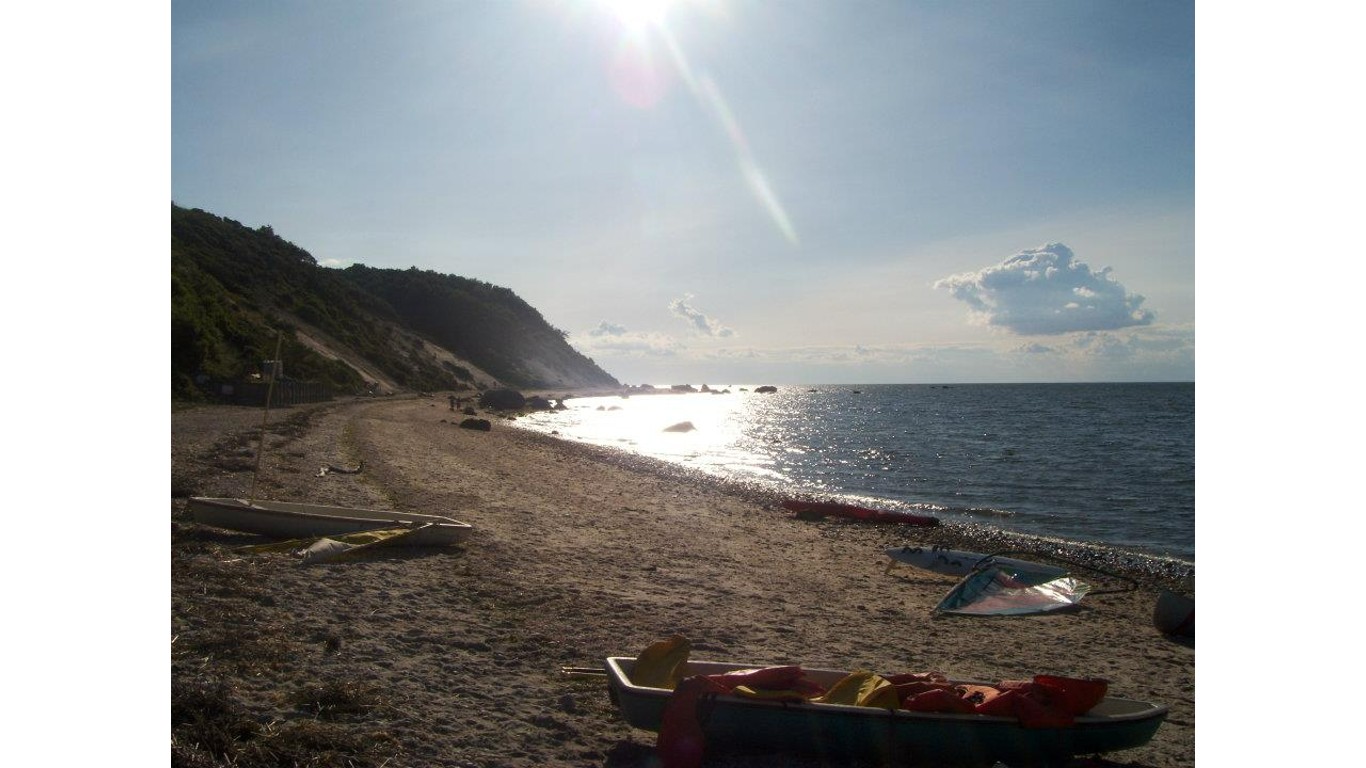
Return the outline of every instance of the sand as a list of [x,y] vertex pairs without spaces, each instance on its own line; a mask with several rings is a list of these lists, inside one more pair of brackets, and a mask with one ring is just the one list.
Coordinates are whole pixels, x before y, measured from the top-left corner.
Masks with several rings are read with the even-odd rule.
[[[235,548],[258,539],[204,528],[184,520],[184,495],[245,496],[250,493],[259,410],[214,406],[172,412],[173,679],[225,680],[257,721],[286,723],[302,717],[285,693],[310,681],[365,680],[384,700],[384,709],[353,724],[392,738],[390,766],[655,766],[654,734],[628,727],[610,702],[602,678],[563,675],[563,666],[599,667],[608,655],[633,655],[652,642],[678,632],[694,641],[693,658],[899,672],[937,670],[957,678],[1018,679],[1041,673],[1107,678],[1112,694],[1166,704],[1171,714],[1149,746],[1111,754],[1091,765],[1194,766],[1194,648],[1154,631],[1150,620],[1161,577],[1146,575],[1135,592],[1087,596],[1080,611],[1064,615],[1006,618],[935,617],[930,610],[955,580],[903,567],[886,573],[885,547],[913,543],[944,543],[993,552],[1000,541],[974,540],[975,532],[795,519],[763,495],[663,469],[662,465],[521,430],[496,416],[490,432],[461,429],[443,394],[345,402],[274,410],[257,496],[447,514],[476,526],[467,544],[447,549],[393,550],[354,562],[305,566],[292,554],[247,554]],[[282,629],[289,642],[268,665],[246,664],[240,647],[212,655],[194,644],[233,620]],[[721,756],[709,765],[821,765],[816,761]],[[361,463],[360,474],[318,473],[320,466]]]

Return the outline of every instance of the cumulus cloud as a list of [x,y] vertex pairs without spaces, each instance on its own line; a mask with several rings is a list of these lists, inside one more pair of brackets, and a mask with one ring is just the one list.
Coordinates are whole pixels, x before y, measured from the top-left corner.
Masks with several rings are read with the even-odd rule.
[[1123,334],[1103,333],[1092,333],[1080,334],[1072,339],[1072,350],[1080,355],[1113,359],[1176,360],[1194,360],[1194,328],[1174,326],[1147,328]]
[[608,320],[602,320],[597,327],[588,331],[588,335],[594,337],[610,336],[617,337],[626,335],[628,332],[625,326],[607,321]]
[[748,359],[775,365],[796,363],[801,364],[842,366],[852,364],[867,364],[880,365],[914,363],[944,355],[945,348],[961,352],[962,348],[944,347],[924,347],[913,345],[888,345],[868,346],[860,344],[853,346],[812,346],[771,348],[733,347],[705,350],[696,350],[695,356],[706,359],[723,360]]
[[599,356],[611,356],[640,358],[663,357],[673,357],[683,349],[683,345],[673,338],[664,334],[635,332],[628,330],[622,326],[604,321],[597,327],[587,332],[586,337],[574,339],[574,347],[590,357]]
[[1069,335],[1049,345],[1032,342],[1008,350],[1014,355],[1064,366],[1121,364],[1139,366],[1158,372],[1173,372],[1193,371],[1194,353],[1194,329],[1187,326],[1147,326],[1120,332],[1083,332]]
[[697,332],[703,335],[723,338],[734,336],[734,331],[692,306],[690,302],[694,298],[690,293],[670,303],[669,309],[672,314],[683,319]]
[[683,344],[660,333],[642,333],[628,332],[618,336],[595,336],[574,344],[575,348],[590,357],[618,357],[639,358],[674,357],[683,350]]
[[1102,333],[1088,333],[1078,336],[1074,341],[1074,347],[1083,354],[1088,355],[1115,359],[1132,357],[1140,348],[1140,341],[1132,335],[1122,338],[1114,334]]
[[954,297],[968,304],[975,316],[988,325],[1001,327],[1018,334],[1047,335],[1086,331],[1102,331],[1151,324],[1154,314],[1140,307],[1145,297],[1130,293],[1110,275],[1110,267],[1094,273],[1087,264],[1075,258],[1073,252],[1062,243],[1051,243],[1035,249],[1027,249],[996,265],[974,272],[953,275],[935,282],[934,287],[948,290]]

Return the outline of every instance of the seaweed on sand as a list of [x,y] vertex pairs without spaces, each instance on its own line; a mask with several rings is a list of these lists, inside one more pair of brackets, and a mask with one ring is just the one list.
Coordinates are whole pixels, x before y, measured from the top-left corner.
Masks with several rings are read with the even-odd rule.
[[[233,766],[237,768],[264,768],[270,766],[371,768],[392,760],[397,750],[394,740],[378,728],[356,728],[309,718],[285,721],[277,720],[262,723],[250,716],[234,696],[231,687],[223,681],[173,680],[171,765],[175,768],[210,768],[216,766]],[[364,713],[369,705],[354,701]]]

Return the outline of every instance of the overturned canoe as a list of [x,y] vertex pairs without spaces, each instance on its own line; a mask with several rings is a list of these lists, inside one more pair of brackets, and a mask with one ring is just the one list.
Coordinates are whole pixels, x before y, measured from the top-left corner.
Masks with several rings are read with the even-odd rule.
[[[1097,754],[1141,746],[1151,740],[1169,710],[1162,705],[1108,696],[1064,727],[1025,727],[1017,718],[980,714],[957,714],[791,700],[769,700],[730,693],[709,694],[700,704],[707,714],[699,720],[707,750],[815,754],[834,764],[866,759],[876,764],[897,764],[910,760],[927,763],[1014,764],[1062,763],[1072,756]],[[632,727],[660,732],[673,689],[633,683],[634,657],[610,657],[605,660],[610,696]],[[716,675],[754,668],[758,665],[687,661],[678,669],[678,676]],[[848,671],[802,668],[806,678],[827,690],[849,675]]]
[[241,532],[286,539],[313,538],[390,528],[411,528],[413,532],[403,537],[402,543],[411,546],[437,546],[453,544],[465,537],[473,526],[448,517],[415,513],[305,503],[231,498],[191,497],[187,503],[191,516],[197,523]]
[[790,499],[782,502],[784,508],[799,515],[832,516],[868,522],[892,523],[921,526],[940,526],[940,519],[930,516],[918,515],[907,512],[875,509],[837,502],[820,502],[795,499]]

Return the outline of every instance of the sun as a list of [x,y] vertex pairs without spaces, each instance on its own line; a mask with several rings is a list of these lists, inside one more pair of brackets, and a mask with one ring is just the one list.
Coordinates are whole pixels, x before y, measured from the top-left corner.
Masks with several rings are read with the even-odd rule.
[[680,0],[598,0],[599,4],[622,24],[630,34],[639,34],[651,28],[657,28],[662,26],[670,8],[677,4]]

